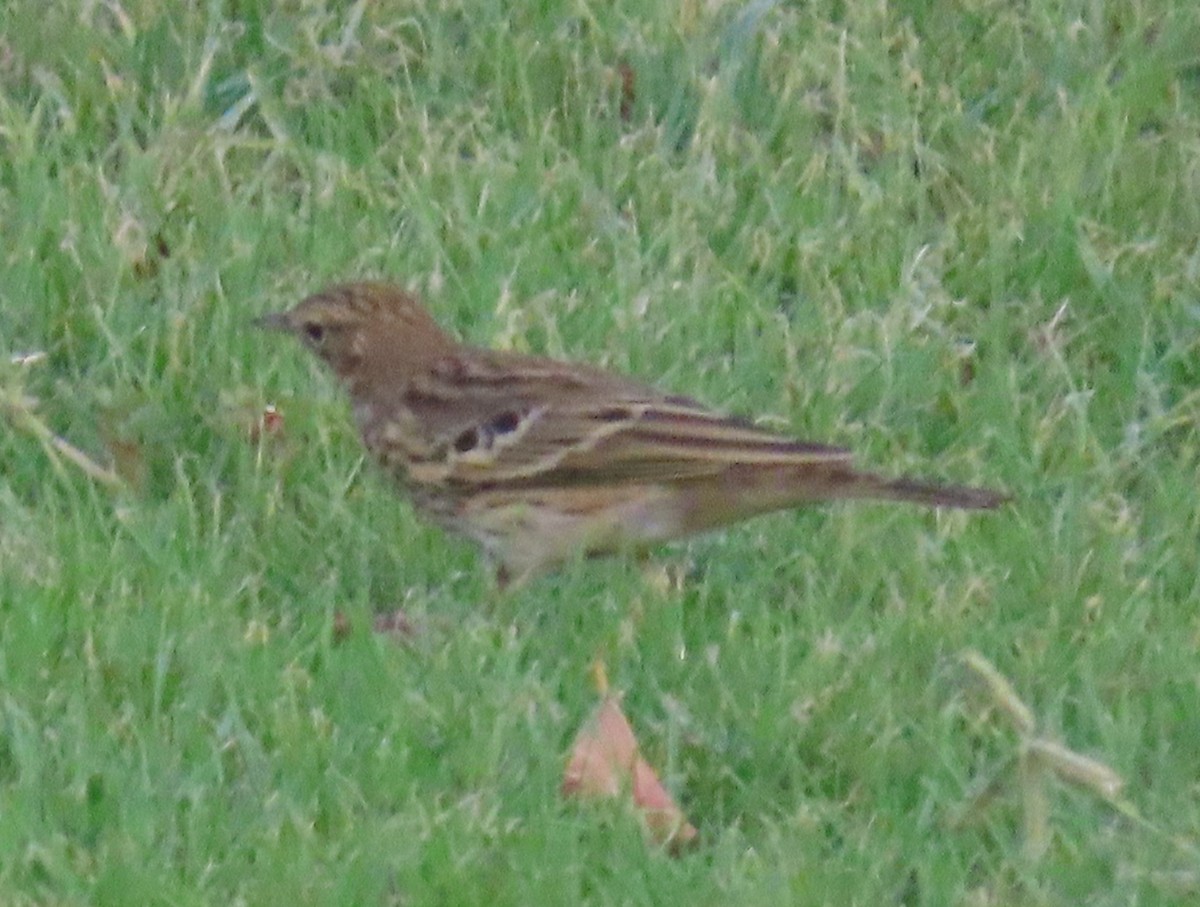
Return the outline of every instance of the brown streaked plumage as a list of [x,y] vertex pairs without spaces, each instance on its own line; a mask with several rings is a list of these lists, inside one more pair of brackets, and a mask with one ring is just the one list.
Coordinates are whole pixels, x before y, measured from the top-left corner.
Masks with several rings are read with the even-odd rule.
[[627,547],[639,548],[805,503],[846,498],[874,498],[969,509],[992,509],[1007,500],[1006,494],[988,489],[888,478],[855,469],[847,450],[793,439],[617,374],[590,366],[463,345],[444,332],[411,294],[380,282],[334,286],[309,297],[289,311],[265,316],[258,324],[293,333],[330,366],[349,393],[366,448],[409,490],[418,510],[446,528],[474,539],[498,562],[500,582],[523,579],[561,563],[576,553],[605,554]]

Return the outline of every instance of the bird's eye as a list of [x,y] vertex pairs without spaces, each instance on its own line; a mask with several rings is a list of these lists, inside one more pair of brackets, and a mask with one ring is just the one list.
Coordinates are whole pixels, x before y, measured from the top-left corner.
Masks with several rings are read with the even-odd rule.
[[323,326],[316,322],[309,322],[303,325],[303,331],[307,339],[314,344],[320,344],[323,339],[325,334],[325,330]]

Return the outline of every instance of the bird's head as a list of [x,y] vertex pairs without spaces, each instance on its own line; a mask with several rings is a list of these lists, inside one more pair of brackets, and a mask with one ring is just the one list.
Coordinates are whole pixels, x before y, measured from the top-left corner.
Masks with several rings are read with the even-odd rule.
[[288,311],[268,314],[256,320],[257,326],[294,334],[352,388],[364,381],[406,379],[454,347],[455,341],[441,329],[415,297],[399,288],[379,283],[353,283],[331,287],[310,296]]

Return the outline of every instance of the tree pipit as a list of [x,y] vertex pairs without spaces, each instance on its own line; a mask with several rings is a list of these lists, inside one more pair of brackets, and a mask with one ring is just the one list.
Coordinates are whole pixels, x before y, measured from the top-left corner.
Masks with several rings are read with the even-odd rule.
[[847,449],[794,439],[621,375],[588,365],[463,345],[440,327],[416,298],[399,288],[379,283],[350,283],[314,293],[290,311],[263,316],[258,324],[294,334],[331,368],[349,393],[356,421],[367,449],[411,496],[417,510],[445,528],[475,540],[494,561],[502,587],[550,569],[579,553],[595,555],[642,548],[778,510],[835,499],[884,499],[940,507],[990,510],[1009,498],[997,490],[887,477],[856,469]]

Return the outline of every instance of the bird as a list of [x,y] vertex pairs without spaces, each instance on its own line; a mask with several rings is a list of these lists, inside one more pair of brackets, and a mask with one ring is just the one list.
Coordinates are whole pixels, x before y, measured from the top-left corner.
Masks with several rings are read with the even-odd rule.
[[577,557],[646,551],[663,543],[775,511],[840,499],[876,499],[971,510],[990,510],[1011,497],[1000,490],[885,476],[856,468],[847,448],[800,440],[613,371],[586,364],[463,344],[439,325],[415,295],[384,282],[348,282],[309,295],[291,309],[258,317],[259,327],[292,334],[329,367],[348,394],[365,449],[408,494],[418,514],[480,546],[493,565],[499,587],[516,587]]

